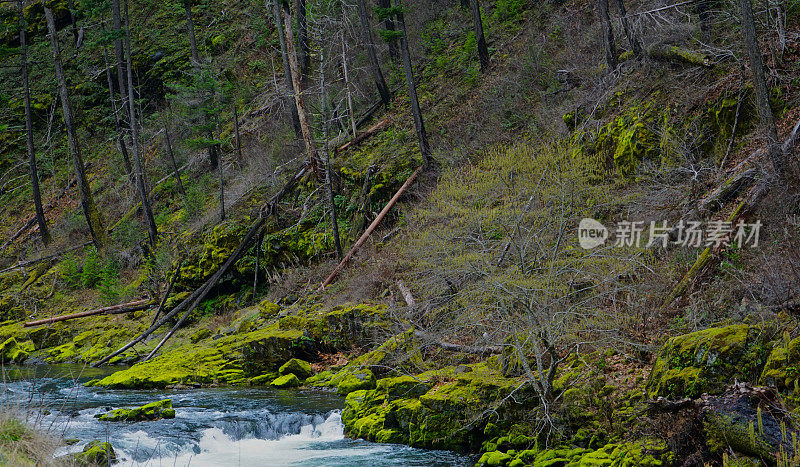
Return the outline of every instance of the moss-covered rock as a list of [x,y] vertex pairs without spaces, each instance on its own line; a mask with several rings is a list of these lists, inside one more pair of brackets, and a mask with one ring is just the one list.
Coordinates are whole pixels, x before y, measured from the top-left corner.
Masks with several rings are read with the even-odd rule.
[[250,377],[276,370],[283,363],[297,355],[307,355],[309,342],[304,339],[303,331],[293,330],[281,330],[273,326],[241,334],[236,334],[199,345],[189,344],[177,347],[148,361],[136,364],[130,368],[115,373],[99,381],[96,385],[106,387],[124,389],[162,388],[174,385],[247,384]]
[[[484,437],[483,429],[489,420],[484,419],[485,414],[491,412],[512,418],[536,403],[529,392],[521,389],[521,380],[504,377],[497,366],[496,358],[490,364],[484,363],[468,365],[472,371],[457,372],[455,367],[433,370],[413,376],[404,376],[382,379],[374,390],[354,390],[347,396],[342,418],[347,433],[351,436],[377,441],[385,439],[425,448],[464,450],[477,449]],[[514,390],[517,396],[512,400],[506,398]]]
[[95,417],[103,421],[149,421],[162,419],[170,419],[175,417],[175,411],[172,407],[172,402],[169,398],[164,400],[153,402],[140,407],[129,409],[124,408],[113,410],[104,414],[98,414]]
[[95,440],[87,444],[80,453],[72,454],[72,461],[79,466],[109,466],[115,463],[117,459],[113,446],[109,443]]
[[313,374],[310,363],[296,358],[292,358],[280,367],[278,371],[280,375],[285,375],[292,374],[301,379],[305,379],[309,377]]
[[757,381],[770,351],[770,343],[771,332],[764,327],[741,324],[707,329],[669,339],[660,350],[647,384],[647,392],[652,397],[661,396],[677,398],[684,397],[696,397],[705,392],[711,393],[720,392],[736,379],[740,381]]
[[302,385],[301,380],[295,375],[290,373],[280,376],[271,382],[271,386],[278,388],[288,388],[297,387]]
[[339,394],[346,395],[358,390],[369,389],[375,388],[376,382],[374,375],[369,369],[362,369],[358,371],[344,373],[341,378],[333,378],[333,380],[338,381],[336,384],[337,391]]
[[786,395],[793,396],[795,399],[800,397],[800,338],[796,338],[792,340],[785,338],[783,342],[776,343],[769,356],[760,377],[760,383],[771,387]]
[[34,343],[30,340],[18,340],[14,337],[11,337],[0,343],[0,361],[5,362],[21,363],[26,360],[35,349]]
[[612,467],[635,467],[639,466],[662,467],[673,465],[674,457],[663,441],[651,440],[647,439],[642,441],[607,444],[595,450],[569,446],[564,446],[543,450],[532,449],[519,451],[511,450],[506,452],[500,451],[492,451],[483,453],[477,465],[484,466],[506,465],[516,467],[526,466],[571,467],[607,466]]

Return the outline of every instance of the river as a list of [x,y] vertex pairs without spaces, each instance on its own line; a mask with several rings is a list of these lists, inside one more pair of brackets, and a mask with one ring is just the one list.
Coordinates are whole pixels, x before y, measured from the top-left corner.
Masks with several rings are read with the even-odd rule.
[[[163,390],[112,390],[82,386],[83,382],[109,374],[111,370],[90,368],[77,365],[43,365],[34,367],[4,367],[3,408],[16,410],[24,414],[37,426],[58,437],[81,440],[72,446],[60,448],[56,455],[80,451],[87,442],[96,439],[112,442],[122,466],[350,466],[355,465],[386,466],[473,465],[476,458],[452,452],[416,449],[401,445],[379,444],[345,438],[340,413],[345,399],[333,393],[314,390],[280,390],[268,388],[210,388]],[[171,399],[176,412],[176,419],[142,422],[102,422],[93,416],[113,408],[134,407],[165,398]]]

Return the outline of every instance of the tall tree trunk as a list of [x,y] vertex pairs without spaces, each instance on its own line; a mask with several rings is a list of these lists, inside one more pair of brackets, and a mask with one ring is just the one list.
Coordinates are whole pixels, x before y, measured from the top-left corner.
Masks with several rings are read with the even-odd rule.
[[711,26],[712,14],[710,0],[696,0],[695,4],[699,19],[702,41],[709,42],[711,38]]
[[298,37],[297,56],[299,61],[301,77],[304,81],[308,74],[310,66],[310,47],[308,37],[308,32],[306,8],[306,0],[296,0],[296,10]]
[[431,166],[433,161],[420,108],[417,94],[415,81],[407,37],[407,32],[402,11],[403,6],[401,0],[396,0],[396,6],[398,10],[397,18],[400,31],[402,33],[399,39],[406,79],[412,114],[418,139],[420,151],[423,159],[423,165],[427,168]]
[[[326,154],[325,167],[325,181],[330,211],[330,217],[331,229],[337,256],[340,261],[342,257],[342,249],[340,240],[334,189],[333,190],[332,171],[332,154],[327,142],[324,146]],[[330,140],[330,117],[327,102],[327,92],[324,69],[324,47],[320,49],[320,83],[321,89],[320,106],[323,112],[323,127],[324,139],[326,142]],[[337,153],[334,146],[333,154]]]
[[609,11],[609,5],[608,0],[598,0],[598,8],[601,24],[606,63],[610,71],[614,71],[618,66],[617,55],[612,25],[610,20]]
[[169,129],[169,124],[165,115],[164,120],[164,128],[165,140],[168,156],[173,169],[173,174],[176,180],[180,192],[184,199],[184,201],[188,203],[188,197],[182,182],[180,170],[174,155]]
[[294,100],[295,91],[291,74],[289,59],[284,31],[283,23],[281,17],[281,9],[279,0],[272,0],[273,4],[273,13],[276,29],[279,39],[283,64],[283,72],[285,85],[289,93],[287,105],[290,112],[294,131],[297,137],[302,137],[302,132],[296,107]]
[[[390,58],[394,63],[401,59],[397,40],[392,40],[387,43]],[[396,28],[394,20],[391,16],[387,16],[382,22],[382,27],[390,33],[396,32]],[[391,8],[391,0],[377,0],[377,6],[382,9],[386,9]]]
[[[193,17],[191,10],[192,5],[190,0],[183,0],[185,16],[190,45],[190,50],[192,58],[193,66],[196,72],[200,70],[201,64],[196,38]],[[216,145],[210,145],[207,149],[209,159],[212,169],[216,169],[219,162],[219,154]],[[202,111],[202,126],[207,128],[206,136],[209,140],[213,140],[213,133],[208,124],[208,116]],[[200,96],[203,102],[207,101],[208,97],[204,91]]]
[[[353,103],[350,83],[347,62],[347,47],[343,30],[342,32],[341,43],[342,47],[341,48],[342,66],[345,85],[346,97],[351,125],[354,138],[357,134],[357,126],[355,118],[355,113]],[[326,136],[326,141],[328,140]]]
[[113,116],[120,152],[122,156],[124,166],[127,176],[133,175],[133,171],[124,138],[124,133],[119,118],[119,109],[115,97],[113,80],[111,73],[111,68],[108,57],[108,50],[106,46],[104,46],[104,61],[106,68],[106,75],[112,109]]
[[768,150],[768,155],[777,174],[783,183],[787,183],[786,161],[779,142],[776,128],[769,100],[769,96],[755,24],[751,0],[741,0],[743,38],[745,47],[748,53],[751,71],[753,75],[754,87],[759,117],[762,129],[767,140]]
[[51,238],[44,215],[41,198],[37,167],[34,142],[29,80],[28,74],[26,24],[24,19],[23,4],[22,0],[18,4],[18,15],[20,31],[19,33],[21,54],[21,69],[24,99],[26,139],[33,199],[35,208],[36,218],[43,243],[46,247],[50,242]]
[[82,156],[74,119],[63,67],[55,22],[52,10],[45,6],[44,10],[50,36],[56,78],[58,85],[69,149],[71,153],[83,209],[94,245],[100,250],[104,248],[108,239],[108,235],[103,225],[102,216],[94,201],[89,184],[86,178]]
[[372,36],[369,22],[369,18],[364,0],[357,0],[358,6],[358,12],[361,28],[362,39],[367,53],[371,71],[375,85],[378,91],[381,100],[386,107],[390,102],[390,93],[379,64],[375,47]]
[[474,31],[476,36],[478,53],[481,67],[481,70],[485,72],[488,68],[489,64],[489,56],[483,28],[479,0],[470,0],[470,3],[474,27]]
[[75,9],[74,0],[67,0],[67,4],[71,26],[73,36],[76,47],[79,41],[79,33],[76,18],[74,13]]
[[294,35],[292,28],[292,17],[288,4],[284,4],[283,13],[287,50],[294,90],[295,102],[304,142],[309,160],[315,173],[318,174],[316,150],[303,92],[303,86],[301,80],[301,74],[295,50]]
[[223,164],[221,163],[217,165],[218,178],[219,190],[220,222],[225,221],[226,217],[225,202],[224,189],[225,189],[223,169]]
[[235,101],[232,103],[234,120],[235,140],[238,161],[241,163],[243,159],[242,155],[241,144],[241,137],[240,132],[238,111],[237,106]]
[[[129,122],[128,116],[127,89],[126,77],[127,75],[124,57],[124,50],[122,36],[122,21],[121,10],[119,0],[112,0],[112,19],[114,29],[118,36],[114,42],[114,49],[116,61],[117,77],[117,83],[122,102],[122,115],[118,116],[118,120],[123,120],[123,116],[125,122]],[[129,173],[132,173],[132,169],[130,169]]]
[[124,9],[124,16],[126,31],[124,38],[124,44],[127,73],[128,97],[129,111],[134,168],[136,173],[136,183],[140,196],[144,214],[144,218],[148,231],[149,240],[151,245],[156,245],[158,234],[148,194],[146,179],[146,175],[143,166],[139,137],[139,129],[136,116],[133,81],[132,62],[131,31],[128,12],[128,2],[125,0]]
[[626,8],[624,4],[624,0],[616,0],[616,4],[618,8],[625,35],[634,56],[637,57],[641,56],[642,48],[629,23]]

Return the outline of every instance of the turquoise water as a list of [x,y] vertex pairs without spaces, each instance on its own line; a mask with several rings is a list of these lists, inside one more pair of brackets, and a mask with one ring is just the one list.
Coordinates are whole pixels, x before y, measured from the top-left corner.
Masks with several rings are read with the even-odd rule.
[[[340,413],[344,398],[333,393],[308,390],[278,390],[267,388],[212,388],[179,390],[125,391],[82,387],[83,382],[108,374],[109,370],[70,365],[49,365],[34,367],[5,367],[4,407],[12,407],[27,413],[31,422],[59,437],[81,439],[78,444],[58,450],[57,455],[80,451],[86,442],[96,439],[112,442],[123,466],[347,466],[367,464],[373,466],[428,466],[473,465],[476,458],[452,452],[415,449],[401,445],[379,444],[345,438]],[[113,408],[132,407],[170,397],[176,410],[176,419],[142,422],[101,422],[93,416]]]

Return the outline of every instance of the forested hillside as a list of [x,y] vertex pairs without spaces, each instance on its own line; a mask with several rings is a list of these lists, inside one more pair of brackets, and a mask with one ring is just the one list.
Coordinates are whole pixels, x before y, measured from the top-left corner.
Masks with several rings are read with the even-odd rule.
[[[0,7],[0,362],[30,367],[69,363],[120,369],[86,386],[120,391],[217,387],[328,388],[346,397],[340,420],[348,437],[466,453],[483,465],[797,465],[800,461],[800,374],[800,204],[800,3],[796,0],[550,0],[265,0],[8,0]],[[41,441],[42,434],[4,436],[5,429],[24,430],[14,418],[0,422],[0,460],[110,464],[109,448],[52,458],[60,440]]]

